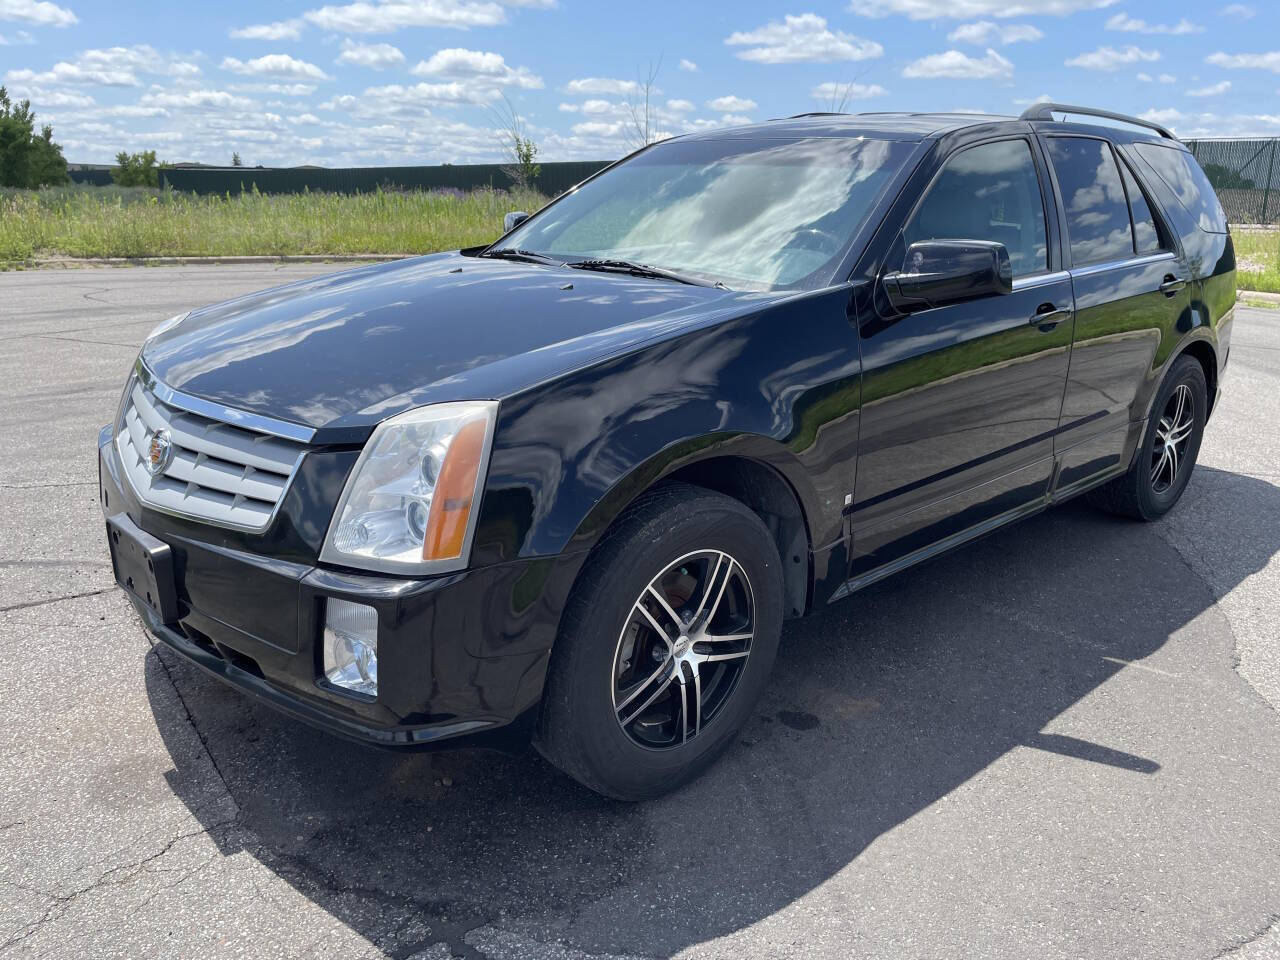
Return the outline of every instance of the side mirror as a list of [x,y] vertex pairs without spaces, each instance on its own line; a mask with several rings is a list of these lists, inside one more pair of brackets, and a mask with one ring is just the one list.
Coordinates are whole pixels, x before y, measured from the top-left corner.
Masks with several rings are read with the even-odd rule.
[[905,255],[903,269],[883,276],[883,286],[894,308],[904,313],[995,295],[1012,293],[1012,270],[1007,250],[1002,243],[976,240],[926,240],[911,244]]
[[504,217],[504,234],[513,230],[531,216],[527,212],[519,211],[506,213]]

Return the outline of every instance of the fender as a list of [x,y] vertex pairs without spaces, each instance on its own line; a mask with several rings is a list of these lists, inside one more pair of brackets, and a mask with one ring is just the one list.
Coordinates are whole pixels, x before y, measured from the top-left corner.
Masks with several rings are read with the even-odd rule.
[[627,505],[652,484],[689,465],[712,457],[737,456],[764,464],[782,476],[796,496],[815,549],[843,540],[845,495],[853,490],[860,398],[860,362],[855,328],[850,321],[850,286],[843,284],[769,305],[758,312],[683,332],[569,373],[502,402],[473,552],[473,564],[588,551]]

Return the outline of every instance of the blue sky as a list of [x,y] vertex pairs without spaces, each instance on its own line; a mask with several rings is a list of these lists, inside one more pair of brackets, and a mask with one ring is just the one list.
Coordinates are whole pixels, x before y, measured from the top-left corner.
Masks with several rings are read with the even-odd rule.
[[1038,97],[1095,105],[1156,118],[1183,136],[1280,134],[1280,4],[1270,0],[1152,3],[1133,0],[849,0],[784,3],[613,2],[582,0],[355,0],[94,3],[87,0],[0,0],[0,76],[15,96],[31,99],[41,122],[52,122],[69,161],[108,162],[118,150],[155,149],[165,160],[227,163],[235,150],[250,164],[372,165],[483,161],[501,157],[495,109],[510,101],[547,159],[609,159],[633,147],[639,82],[656,69],[651,115],[656,132],[671,134],[840,106],[848,110],[975,110],[1013,114]]

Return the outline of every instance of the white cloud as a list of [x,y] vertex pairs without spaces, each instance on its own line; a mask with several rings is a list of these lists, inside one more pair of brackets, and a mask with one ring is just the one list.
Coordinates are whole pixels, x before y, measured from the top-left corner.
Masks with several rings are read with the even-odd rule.
[[813,98],[825,102],[866,99],[885,95],[888,91],[878,84],[865,85],[858,83],[852,83],[844,84],[832,82],[826,82],[816,86],[810,91]]
[[461,29],[497,25],[506,21],[506,12],[500,4],[489,0],[384,0],[380,2],[358,1],[344,5],[329,5],[304,13],[304,19],[320,28],[345,33],[386,33],[409,27],[444,27]]
[[967,43],[979,46],[989,46],[996,43],[1006,45],[1022,42],[1038,41],[1045,35],[1039,29],[1028,24],[1018,24],[1001,26],[991,21],[979,21],[973,23],[961,25],[947,35],[947,41],[954,43]]
[[463,79],[505,86],[513,86],[525,89],[542,89],[543,80],[524,66],[514,68],[506,64],[503,56],[493,52],[476,51],[459,48],[450,48],[437,51],[427,60],[419,62],[410,72],[415,76]]
[[292,97],[300,97],[309,96],[316,91],[318,85],[310,83],[239,83],[230,85],[230,89],[242,92],[261,93],[268,93]]
[[724,114],[721,118],[721,122],[728,126],[735,126],[748,125],[753,123],[752,118],[747,116],[731,114]]
[[959,51],[953,50],[924,57],[909,64],[902,71],[903,77],[914,78],[1002,79],[1010,77],[1013,72],[1013,64],[993,49],[988,48],[984,57],[980,58],[971,57]]
[[287,20],[249,26],[230,30],[230,37],[238,39],[263,40],[269,41],[299,40],[304,23],[301,19],[295,18]]
[[34,45],[35,39],[33,35],[27,31],[23,30],[19,30],[7,37],[4,35],[0,34],[0,46],[25,46]]
[[289,117],[288,122],[295,125],[301,125],[306,124],[313,125],[321,122],[319,117],[311,113],[306,113]]
[[1118,50],[1108,46],[1099,47],[1097,50],[1074,57],[1065,61],[1066,65],[1093,70],[1114,71],[1127,64],[1158,61],[1161,57],[1160,51],[1146,50],[1131,45]]
[[40,88],[25,87],[12,89],[8,92],[17,100],[26,99],[32,100],[33,108],[38,111],[50,108],[72,108],[89,107],[95,104],[94,98],[88,95],[66,91],[52,90],[47,90]]
[[1280,131],[1280,114],[1223,114],[1219,112],[1185,113],[1173,108],[1147,110],[1139,117],[1168,127],[1183,138],[1198,137],[1227,136],[1243,137],[1250,136],[1276,136]]
[[744,113],[758,109],[758,104],[754,101],[746,98],[742,98],[732,95],[726,95],[707,101],[706,106],[715,111],[723,113]]
[[854,61],[879,57],[883,54],[883,47],[878,43],[844,32],[830,30],[824,18],[811,13],[787,15],[782,22],[772,21],[762,27],[753,30],[733,33],[724,41],[727,45],[745,47],[736,54],[739,59],[770,64],[808,62]]
[[1226,6],[1219,11],[1220,15],[1225,17],[1244,20],[1253,18],[1257,13],[1252,7],[1239,3],[1234,3]]
[[1099,9],[1114,5],[1120,0],[851,0],[848,10],[856,14],[869,17],[882,17],[897,14],[916,20],[967,19],[984,16],[1003,18],[1022,16],[1064,16],[1084,10]]
[[135,105],[118,105],[110,107],[101,108],[96,111],[99,115],[130,118],[143,118],[164,117],[169,115],[168,110],[159,106]]
[[638,92],[639,84],[634,81],[622,80],[610,78],[590,77],[572,80],[565,86],[565,92],[572,94],[589,94],[624,95]]
[[1280,73],[1280,50],[1262,53],[1227,54],[1223,52],[1218,52],[1210,55],[1206,58],[1206,62],[1229,69],[1260,69]]
[[696,105],[691,101],[683,99],[670,99],[665,104],[666,108],[672,112],[679,113],[691,112],[696,110]]
[[404,54],[395,46],[385,43],[366,44],[344,39],[341,53],[337,59],[339,63],[361,66],[373,69],[383,69],[405,62]]
[[6,75],[8,81],[58,85],[73,84],[92,84],[117,87],[140,86],[139,74],[150,74],[179,78],[190,78],[200,74],[199,67],[180,56],[162,54],[149,45],[84,50],[72,61],[58,61],[47,71],[39,72],[27,69],[9,71]]
[[317,66],[306,61],[283,54],[271,54],[245,61],[232,57],[225,57],[220,66],[224,70],[242,75],[293,79],[327,80],[332,79]]
[[572,129],[575,134],[593,136],[617,136],[622,133],[623,125],[621,121],[613,122],[589,121],[574,125]]
[[1145,34],[1156,34],[1179,35],[1199,33],[1203,32],[1204,28],[1183,18],[1173,25],[1163,24],[1149,24],[1143,20],[1131,17],[1123,11],[1114,15],[1107,20],[1105,26],[1106,30],[1125,32],[1133,32]]
[[[411,86],[391,85],[370,88],[365,91],[365,98],[392,100],[401,110],[407,107],[414,109],[419,105],[477,103],[494,99],[499,95],[495,87],[480,87],[455,81],[444,83],[419,83]],[[321,104],[321,108],[328,109],[329,104]]]
[[1211,97],[1220,95],[1229,91],[1232,85],[1229,80],[1225,80],[1218,83],[1208,86],[1195,89],[1187,90],[1185,95],[1193,97]]
[[41,26],[65,27],[78,23],[78,18],[71,10],[52,3],[39,0],[0,0],[0,20],[12,21]]
[[251,100],[220,90],[197,89],[184,91],[164,91],[145,94],[140,100],[141,105],[165,108],[186,109],[250,109],[253,105]]
[[687,72],[698,72],[699,68],[697,63],[688,59],[683,58],[679,60],[678,67],[681,70]]
[[1176,82],[1176,77],[1167,73],[1163,73],[1158,76],[1153,78],[1149,73],[1141,72],[1136,75],[1136,79],[1140,82],[1147,83],[1158,82],[1164,84],[1172,84]]

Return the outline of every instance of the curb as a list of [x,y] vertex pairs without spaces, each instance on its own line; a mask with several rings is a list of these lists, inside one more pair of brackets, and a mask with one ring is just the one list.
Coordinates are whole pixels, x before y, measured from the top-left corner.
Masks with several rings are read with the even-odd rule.
[[1237,294],[1237,302],[1243,301],[1247,298],[1251,300],[1258,301],[1269,304],[1280,306],[1280,294],[1275,293],[1240,290]]
[[13,261],[13,265],[40,268],[70,269],[88,266],[156,266],[179,265],[249,265],[279,263],[360,263],[393,261],[421,255],[417,254],[394,254],[271,255],[221,256],[181,256],[97,258],[55,258]]

